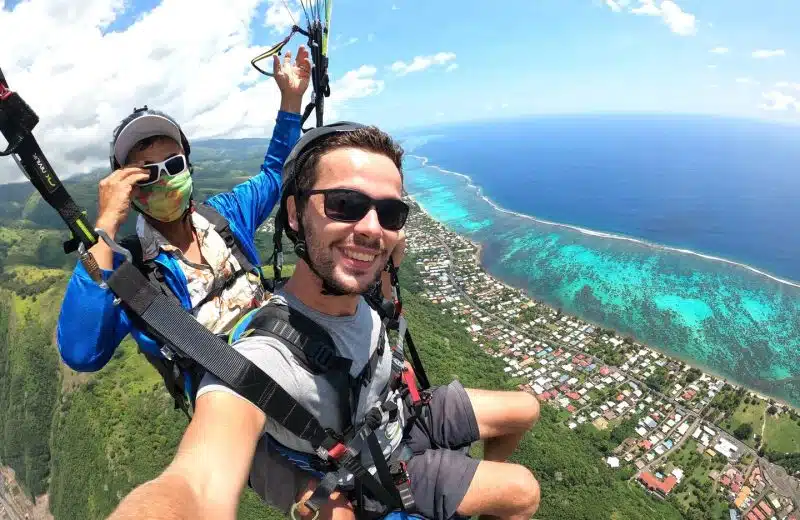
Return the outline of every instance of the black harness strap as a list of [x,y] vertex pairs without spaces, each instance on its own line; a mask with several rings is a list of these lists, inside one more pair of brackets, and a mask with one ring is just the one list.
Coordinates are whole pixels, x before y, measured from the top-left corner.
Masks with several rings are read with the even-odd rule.
[[39,121],[38,116],[20,96],[9,89],[2,71],[0,71],[0,132],[5,138],[9,145],[7,149],[0,152],[0,156],[13,155],[21,169],[46,202],[55,209],[72,233],[73,238],[64,244],[65,253],[73,252],[82,244],[86,250],[98,242],[98,237],[88,220],[85,213],[73,200],[59,179],[33,136],[32,131]]
[[192,359],[251,402],[298,437],[312,444],[330,450],[338,444],[308,411],[297,405],[296,401],[272,379],[254,364],[200,324],[195,319],[149,283],[144,275],[132,263],[126,262],[115,270],[107,282],[112,291],[118,296],[130,311],[146,325],[146,329],[178,355]]

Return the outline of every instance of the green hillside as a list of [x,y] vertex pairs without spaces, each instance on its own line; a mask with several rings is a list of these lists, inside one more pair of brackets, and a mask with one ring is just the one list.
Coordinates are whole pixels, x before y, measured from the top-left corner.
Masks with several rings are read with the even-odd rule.
[[[57,520],[103,519],[130,489],[158,474],[171,459],[187,420],[174,408],[155,371],[141,358],[131,340],[125,341],[107,367],[95,374],[77,374],[61,365],[53,337],[61,297],[75,257],[64,258],[59,244],[66,235],[58,228],[47,229],[58,222],[47,207],[40,208],[24,190],[18,187],[1,193],[6,202],[0,234],[0,404],[1,463],[13,467],[23,488],[30,496],[50,492],[50,508]],[[540,423],[525,439],[515,459],[531,468],[541,482],[543,499],[538,519],[679,519],[681,514],[668,503],[652,499],[637,486],[628,484],[629,474],[609,469],[602,460],[608,443],[588,429],[569,430],[558,419],[555,411],[545,406]],[[484,355],[463,330],[442,314],[440,309],[418,295],[421,290],[419,273],[413,271],[414,260],[408,259],[402,269],[406,313],[433,383],[444,383],[458,377],[466,386],[500,389],[512,388],[514,383],[504,376],[499,360]],[[213,143],[207,147],[197,146],[197,183],[211,194],[229,188],[248,173],[223,144]],[[239,518],[246,520],[279,518],[249,491],[242,500]],[[81,179],[69,188],[85,195],[87,208],[93,208],[96,189],[93,179]],[[264,143],[243,143],[241,148],[258,164]],[[271,234],[259,233],[258,242],[263,259],[271,248]]]

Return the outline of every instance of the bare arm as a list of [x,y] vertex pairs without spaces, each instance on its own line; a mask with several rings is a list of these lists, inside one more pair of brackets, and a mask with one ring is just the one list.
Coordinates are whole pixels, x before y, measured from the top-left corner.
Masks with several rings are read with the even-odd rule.
[[136,488],[122,502],[108,520],[139,520],[145,518],[152,520],[234,520],[240,496],[245,485],[257,443],[265,422],[265,414],[251,403],[237,396],[224,392],[210,392],[198,398],[194,416],[169,467],[157,478]]

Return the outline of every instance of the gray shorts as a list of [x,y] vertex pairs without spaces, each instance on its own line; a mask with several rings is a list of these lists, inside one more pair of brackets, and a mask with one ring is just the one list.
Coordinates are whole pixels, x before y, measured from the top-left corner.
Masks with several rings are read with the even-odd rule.
[[[407,443],[415,455],[407,462],[412,491],[420,514],[432,520],[444,520],[453,516],[467,491],[480,461],[466,456],[469,445],[479,439],[478,425],[468,396],[461,383],[454,381],[448,385],[434,388],[425,423],[434,439],[430,438],[419,425],[414,424]],[[267,450],[259,444],[250,473],[250,484],[257,493],[286,514],[302,490],[306,488],[311,478],[311,474],[300,469],[287,459],[273,450]]]
[[429,408],[430,413],[425,422],[429,429],[432,439],[415,423],[407,443],[415,455],[407,462],[412,491],[419,513],[429,519],[444,520],[452,517],[466,494],[480,461],[466,455],[470,445],[479,440],[478,424],[470,400],[463,386],[456,380],[448,385],[434,388]]

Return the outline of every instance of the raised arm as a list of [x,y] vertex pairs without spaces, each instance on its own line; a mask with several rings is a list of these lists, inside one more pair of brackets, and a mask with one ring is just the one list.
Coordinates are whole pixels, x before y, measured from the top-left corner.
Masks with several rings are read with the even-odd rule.
[[251,237],[255,234],[256,230],[269,216],[279,198],[283,165],[292,148],[300,136],[300,114],[303,96],[308,87],[311,70],[311,65],[308,52],[302,45],[298,51],[295,61],[291,60],[292,54],[287,51],[282,61],[275,55],[273,67],[275,80],[281,93],[280,109],[266,155],[260,169],[260,174],[236,186],[232,192],[223,193],[213,197],[207,201],[234,223],[244,236]]
[[202,395],[197,399],[194,416],[180,444],[173,462],[159,477],[136,488],[122,502],[108,520],[234,520],[241,493],[246,483],[257,443],[265,424],[265,415],[251,403],[235,395],[225,392],[211,392]]

